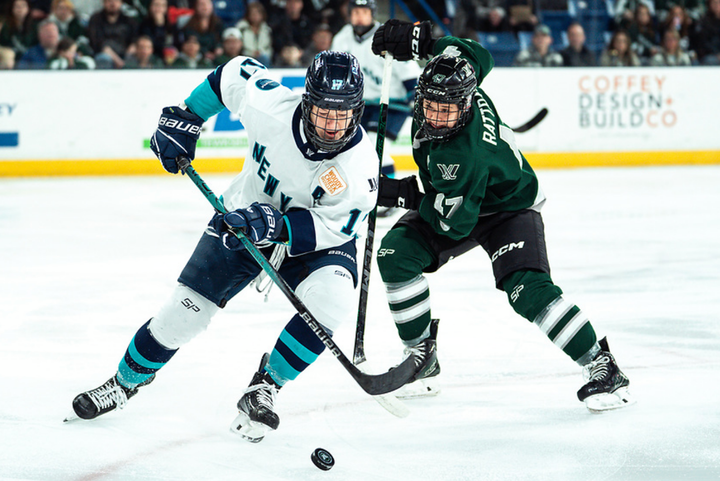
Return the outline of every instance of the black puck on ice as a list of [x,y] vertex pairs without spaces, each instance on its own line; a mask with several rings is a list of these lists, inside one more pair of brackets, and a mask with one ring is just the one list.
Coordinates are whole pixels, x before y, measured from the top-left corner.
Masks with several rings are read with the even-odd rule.
[[326,471],[331,469],[334,465],[334,459],[332,455],[326,450],[321,448],[317,448],[311,455],[311,459],[314,464],[320,469]]

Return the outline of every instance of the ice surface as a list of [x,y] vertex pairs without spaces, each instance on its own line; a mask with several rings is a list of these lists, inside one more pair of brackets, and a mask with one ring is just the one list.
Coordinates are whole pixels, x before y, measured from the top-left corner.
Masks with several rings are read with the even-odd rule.
[[[367,396],[329,353],[280,392],[277,406],[281,419],[280,429],[255,446],[228,432],[239,396],[293,311],[277,288],[264,303],[262,295],[247,290],[216,316],[209,329],[186,346],[123,410],[91,422],[62,423],[75,394],[103,383],[113,373],[133,333],[161,307],[213,211],[188,178],[179,176],[104,178],[4,179],[0,183],[0,480],[553,480],[700,480],[720,478],[720,387],[720,170],[719,166],[539,171],[540,180],[549,199],[544,214],[553,280],[589,315],[599,335],[606,335],[619,363],[630,379],[637,406],[594,416],[574,396],[582,383],[580,369],[533,326],[516,315],[494,285],[486,253],[477,248],[429,277],[434,315],[440,318],[439,341],[443,391],[437,398],[409,401],[410,417],[395,419]],[[377,268],[372,275],[366,347],[376,373],[399,361],[402,351],[387,310]],[[328,448],[337,461],[331,472],[320,472],[309,459],[316,447]],[[335,338],[348,356],[352,353],[353,324],[339,330]],[[217,193],[230,182],[230,176],[204,176]],[[375,247],[393,220],[380,219]]]

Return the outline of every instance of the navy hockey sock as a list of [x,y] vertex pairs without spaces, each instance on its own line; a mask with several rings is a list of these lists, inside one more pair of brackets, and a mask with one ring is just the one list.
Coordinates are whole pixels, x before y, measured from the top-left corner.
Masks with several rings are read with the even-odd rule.
[[288,381],[293,380],[304,370],[318,358],[325,348],[323,343],[300,316],[296,314],[289,322],[280,335],[271,354],[265,369],[279,386],[283,386]]
[[122,360],[119,365],[117,377],[120,384],[128,388],[134,388],[144,382],[167,363],[177,351],[177,349],[167,349],[155,340],[152,336],[148,328],[150,321],[147,321],[138,331],[131,341]]

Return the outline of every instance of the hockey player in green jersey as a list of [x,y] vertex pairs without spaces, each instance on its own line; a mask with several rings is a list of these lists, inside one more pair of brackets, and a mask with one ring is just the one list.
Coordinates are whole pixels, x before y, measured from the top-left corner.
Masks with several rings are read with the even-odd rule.
[[[448,36],[432,40],[430,22],[413,24],[392,19],[379,28],[374,37],[372,47],[375,54],[390,52],[399,60],[430,58],[418,81],[412,131],[413,154],[423,189],[419,189],[415,176],[402,179],[381,178],[378,205],[403,207],[409,210],[382,240],[377,259],[391,312],[400,337],[409,350],[422,349],[423,341],[437,334],[437,321],[431,318],[429,285],[423,273],[435,272],[447,262],[479,245],[490,255],[497,288],[505,292],[512,307],[519,315],[536,324],[551,341],[584,369],[586,384],[576,393],[591,411],[601,411],[623,407],[633,402],[628,390],[629,380],[619,369],[604,338],[598,341],[594,328],[583,311],[563,296],[562,290],[552,282],[547,258],[543,223],[540,211],[545,199],[533,170],[516,145],[513,131],[503,123],[492,101],[479,85],[495,65],[490,53],[475,41]],[[422,354],[435,359],[419,375],[416,384],[426,394],[437,393],[435,379],[440,370],[436,352]]]

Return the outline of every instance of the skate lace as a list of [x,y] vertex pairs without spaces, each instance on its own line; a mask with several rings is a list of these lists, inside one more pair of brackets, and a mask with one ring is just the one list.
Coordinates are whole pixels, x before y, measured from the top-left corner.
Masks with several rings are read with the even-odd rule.
[[419,366],[423,364],[428,356],[427,344],[424,341],[414,346],[404,348],[404,353],[407,357],[414,356],[416,366]]
[[246,390],[248,394],[255,392],[255,396],[252,397],[256,400],[257,405],[256,407],[264,406],[272,410],[273,408],[277,392],[275,388],[266,382],[263,382],[259,384],[251,386]]
[[590,382],[597,381],[604,381],[609,373],[610,356],[604,354],[600,354],[602,355],[583,368],[583,374],[586,380]]
[[101,410],[109,407],[116,406],[121,410],[127,402],[127,396],[123,388],[112,379],[100,387],[87,393],[96,406]]

